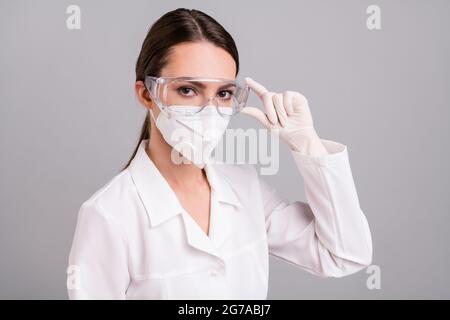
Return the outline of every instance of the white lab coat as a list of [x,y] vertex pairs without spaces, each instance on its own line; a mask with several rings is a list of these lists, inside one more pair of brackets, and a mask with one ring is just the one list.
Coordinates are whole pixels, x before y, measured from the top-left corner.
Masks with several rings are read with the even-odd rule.
[[372,238],[366,218],[360,207],[350,167],[346,145],[329,140],[320,139],[330,154],[321,156],[310,156],[291,151],[304,182],[307,201],[289,202],[260,178],[252,165],[211,164],[204,167],[212,189],[211,200],[210,235],[208,236],[180,204],[175,194],[145,152],[147,140],[143,141],[129,167],[117,175],[81,205],[69,259],[68,292],[70,299],[267,299],[268,285],[269,255],[319,276],[343,277],[370,265],[372,258]]

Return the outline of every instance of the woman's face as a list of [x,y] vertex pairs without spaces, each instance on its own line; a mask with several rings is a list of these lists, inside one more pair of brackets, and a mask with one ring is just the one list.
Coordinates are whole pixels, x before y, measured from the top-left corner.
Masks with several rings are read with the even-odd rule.
[[[195,77],[204,77],[219,78],[235,80],[236,70],[236,65],[234,59],[227,51],[208,42],[191,42],[179,44],[173,47],[168,59],[168,63],[161,71],[161,76],[174,77],[188,76]],[[144,105],[151,109],[156,119],[160,111],[157,105],[152,101],[148,101]],[[205,92],[213,97],[220,84],[211,83]]]

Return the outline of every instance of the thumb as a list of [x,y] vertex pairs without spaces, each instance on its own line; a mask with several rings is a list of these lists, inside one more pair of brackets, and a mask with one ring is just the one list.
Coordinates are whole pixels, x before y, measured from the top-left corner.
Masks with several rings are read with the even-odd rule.
[[266,115],[263,111],[258,108],[252,107],[244,107],[240,112],[251,116],[255,118],[267,127],[270,127],[271,124]]

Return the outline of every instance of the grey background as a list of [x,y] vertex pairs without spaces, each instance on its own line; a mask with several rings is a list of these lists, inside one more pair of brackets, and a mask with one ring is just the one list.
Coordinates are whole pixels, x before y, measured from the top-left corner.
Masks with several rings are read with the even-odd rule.
[[[15,1],[0,0],[0,196],[0,298],[66,299],[66,265],[79,207],[84,200],[116,174],[129,158],[137,140],[144,113],[134,96],[135,62],[148,27],[164,13],[179,7],[197,8],[213,16],[232,34],[238,46],[241,60],[240,76],[251,76],[273,91],[296,90],[308,97],[319,137],[346,143],[361,204],[370,223],[374,244],[374,263],[381,268],[381,290],[368,290],[366,284],[367,274],[364,270],[350,277],[338,279],[321,279],[271,258],[269,299],[342,298],[372,299],[387,298],[450,298],[450,265],[448,244],[450,240],[448,148],[449,144],[450,2],[446,1],[190,1]],[[302,181],[284,144],[281,150],[281,166],[278,176],[263,176],[291,199],[305,200]],[[374,3],[381,7],[382,30],[371,31],[366,28],[366,7]],[[81,30],[66,29],[66,7],[74,3],[81,7]],[[248,127],[260,126],[253,120],[241,114],[233,120],[232,127]]]

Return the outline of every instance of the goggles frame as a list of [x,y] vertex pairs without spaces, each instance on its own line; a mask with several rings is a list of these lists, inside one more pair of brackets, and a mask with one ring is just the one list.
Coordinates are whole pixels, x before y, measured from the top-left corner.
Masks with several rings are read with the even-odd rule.
[[[165,96],[168,84],[174,81],[186,81],[209,82],[218,82],[226,84],[232,84],[236,87],[235,98],[237,101],[237,106],[233,107],[231,115],[233,115],[241,111],[247,104],[250,88],[247,84],[241,86],[240,81],[221,78],[201,77],[181,76],[183,77],[166,77],[164,76],[158,77],[147,75],[146,74],[144,84],[151,97],[159,107],[161,111],[165,112],[169,109],[172,112],[178,112],[172,108],[170,109],[163,103],[160,98],[161,87],[164,85],[162,95]],[[212,97],[208,97],[205,104],[199,107],[198,111],[190,114],[198,114],[207,106]],[[221,107],[216,104],[217,109],[220,114],[224,115],[217,107]]]

